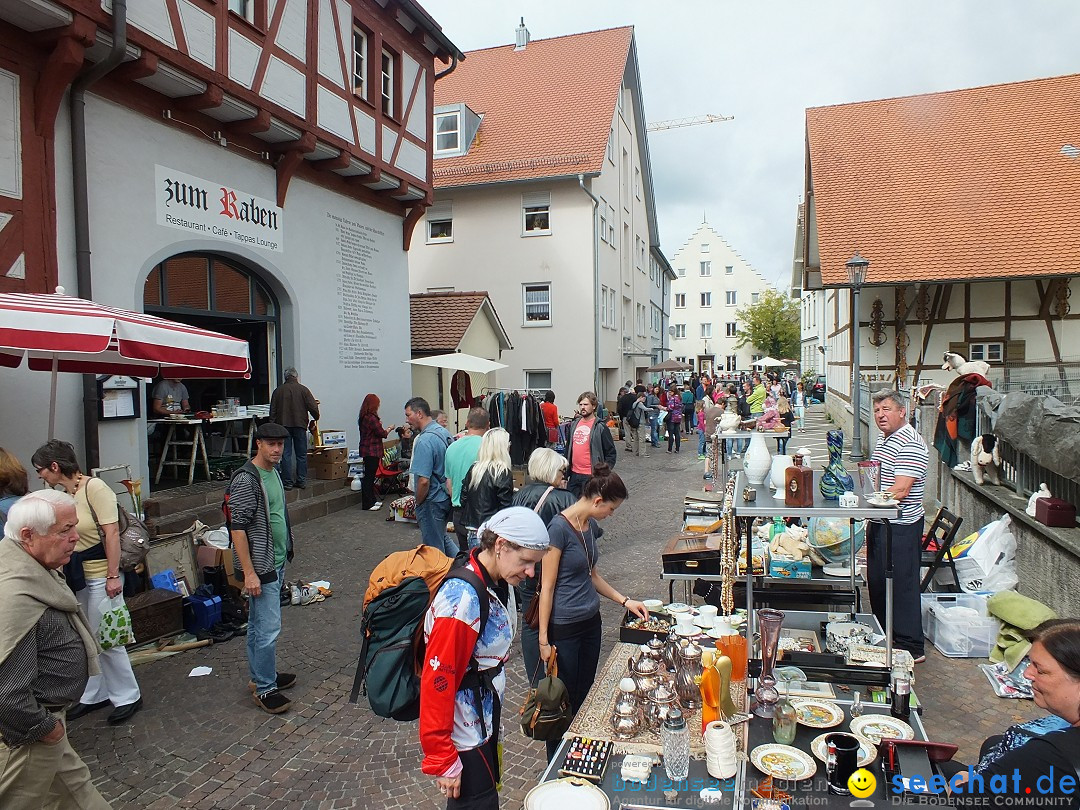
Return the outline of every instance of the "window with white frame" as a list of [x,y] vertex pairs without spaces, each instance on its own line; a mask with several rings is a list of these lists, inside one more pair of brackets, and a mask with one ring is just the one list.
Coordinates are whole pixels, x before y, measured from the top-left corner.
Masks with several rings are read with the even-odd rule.
[[712,323],[710,322],[700,323],[700,330],[701,332],[700,337],[704,339],[708,339],[712,337]]
[[738,326],[737,322],[727,322],[725,327],[726,337],[736,337],[738,334]]
[[598,207],[600,221],[599,228],[599,234],[602,241],[607,243],[608,239],[608,207],[603,197],[599,197],[600,201]]
[[635,308],[637,335],[643,337],[647,334],[646,325],[646,307],[642,304],[636,304]]
[[551,390],[552,386],[552,372],[549,368],[545,370],[525,370],[525,388],[531,390]]
[[676,293],[674,296],[674,304],[675,308],[685,308],[686,304],[686,293]]
[[684,267],[679,267],[676,272],[677,272],[678,277],[685,277],[686,273],[686,271]]
[[613,288],[609,290],[608,305],[608,321],[610,328],[614,329],[617,328],[616,313],[616,292]]
[[700,243],[700,253],[705,254],[710,253],[710,243]]
[[674,324],[675,331],[674,336],[675,339],[682,339],[686,338],[686,324],[677,323],[679,324]]
[[737,291],[730,290],[725,292],[725,304],[728,306],[737,306]]
[[662,310],[654,305],[653,304],[651,311],[651,324],[653,333],[660,332],[662,325]]
[[699,275],[702,277],[707,277],[711,276],[711,261],[701,261],[699,267]]
[[755,304],[759,303],[760,293],[754,291],[751,295],[751,304]]
[[640,187],[641,183],[641,174],[640,169],[635,167],[634,174],[634,194],[637,199],[641,199],[641,191]]
[[460,111],[454,111],[435,114],[434,128],[436,140],[435,149],[435,154],[446,153],[454,153],[460,151]]
[[642,260],[643,256],[643,252],[641,250],[642,241],[639,236],[635,236],[635,259],[636,265],[639,270],[643,270]]
[[527,236],[540,235],[547,235],[551,234],[550,223],[550,192],[529,192],[522,195],[523,217],[523,235]]
[[546,283],[522,284],[523,304],[523,326],[551,326],[551,283]]
[[[250,23],[254,25],[260,24],[257,18],[257,5],[260,0],[229,0],[228,7],[230,11],[242,17]],[[265,20],[265,12],[262,19]]]
[[353,64],[352,71],[353,91],[357,96],[366,99],[367,95],[368,33],[358,25],[354,23],[353,28]]
[[609,162],[613,165],[615,162],[614,157],[615,153],[614,149],[615,137],[615,131],[613,126],[611,126],[609,134],[609,139],[607,145],[606,155]]
[[616,242],[615,229],[616,222],[615,215],[615,207],[608,205],[608,243],[613,250],[617,248]]
[[397,79],[397,55],[391,51],[384,48],[381,55],[381,97],[382,111],[385,116],[393,118],[397,115],[396,101],[397,95],[396,83]]
[[601,326],[604,328],[608,328],[607,306],[609,291],[608,287],[602,286],[601,290],[600,309]]
[[621,178],[621,186],[623,207],[626,211],[630,211],[630,205],[631,201],[630,194],[630,164],[628,151],[623,148],[622,153]]
[[727,265],[729,266],[725,266],[725,275],[732,275],[733,273],[733,266]]
[[447,200],[434,203],[426,212],[427,232],[427,244],[453,242],[453,214],[452,201]]
[[711,306],[711,292],[701,292],[700,295],[700,306],[706,308]]
[[647,262],[646,255],[646,244],[643,238],[639,247],[640,254],[639,261],[639,268],[644,274],[644,267]]
[[1001,342],[972,342],[969,346],[969,361],[1002,362],[1004,353],[1004,344]]
[[726,355],[725,366],[727,371],[737,371],[737,364],[738,360],[737,355]]

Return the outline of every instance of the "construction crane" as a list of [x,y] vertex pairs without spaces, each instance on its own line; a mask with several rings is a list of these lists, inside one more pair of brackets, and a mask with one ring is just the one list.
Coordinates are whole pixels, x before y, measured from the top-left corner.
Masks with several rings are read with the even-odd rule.
[[647,131],[651,132],[712,123],[733,120],[734,116],[724,116],[709,114],[700,116],[662,121],[647,125]]

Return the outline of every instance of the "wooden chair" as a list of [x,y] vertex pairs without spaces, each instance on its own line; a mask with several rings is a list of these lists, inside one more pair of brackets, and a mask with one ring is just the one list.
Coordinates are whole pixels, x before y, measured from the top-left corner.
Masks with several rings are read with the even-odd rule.
[[[925,592],[935,573],[942,565],[947,566],[951,571],[957,591],[962,591],[951,549],[952,544],[956,537],[963,520],[942,507],[938,513],[923,539],[921,550],[921,566],[926,567],[927,571],[921,582],[920,592]],[[937,541],[937,550],[929,550],[930,541]]]

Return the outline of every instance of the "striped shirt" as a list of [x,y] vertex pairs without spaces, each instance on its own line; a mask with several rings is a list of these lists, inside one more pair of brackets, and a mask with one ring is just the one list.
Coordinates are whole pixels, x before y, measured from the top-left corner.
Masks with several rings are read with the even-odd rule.
[[915,479],[908,494],[900,502],[900,515],[893,523],[911,524],[924,519],[923,497],[928,466],[928,449],[924,441],[911,425],[905,423],[902,427],[879,441],[872,454],[872,460],[880,462],[880,488],[887,491],[894,483],[898,475]]

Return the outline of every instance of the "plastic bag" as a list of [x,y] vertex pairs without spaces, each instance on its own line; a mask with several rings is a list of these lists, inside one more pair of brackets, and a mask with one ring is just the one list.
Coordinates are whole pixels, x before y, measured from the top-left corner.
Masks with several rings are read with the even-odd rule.
[[978,539],[966,552],[966,558],[977,565],[981,576],[981,581],[975,587],[969,588],[965,582],[966,577],[960,577],[965,590],[980,590],[996,592],[1015,588],[1018,584],[1015,561],[1017,546],[1015,535],[1011,531],[1011,517],[1007,514],[980,530]]
[[98,629],[98,641],[103,651],[135,642],[129,610],[121,594],[108,600],[108,608],[103,612]]

